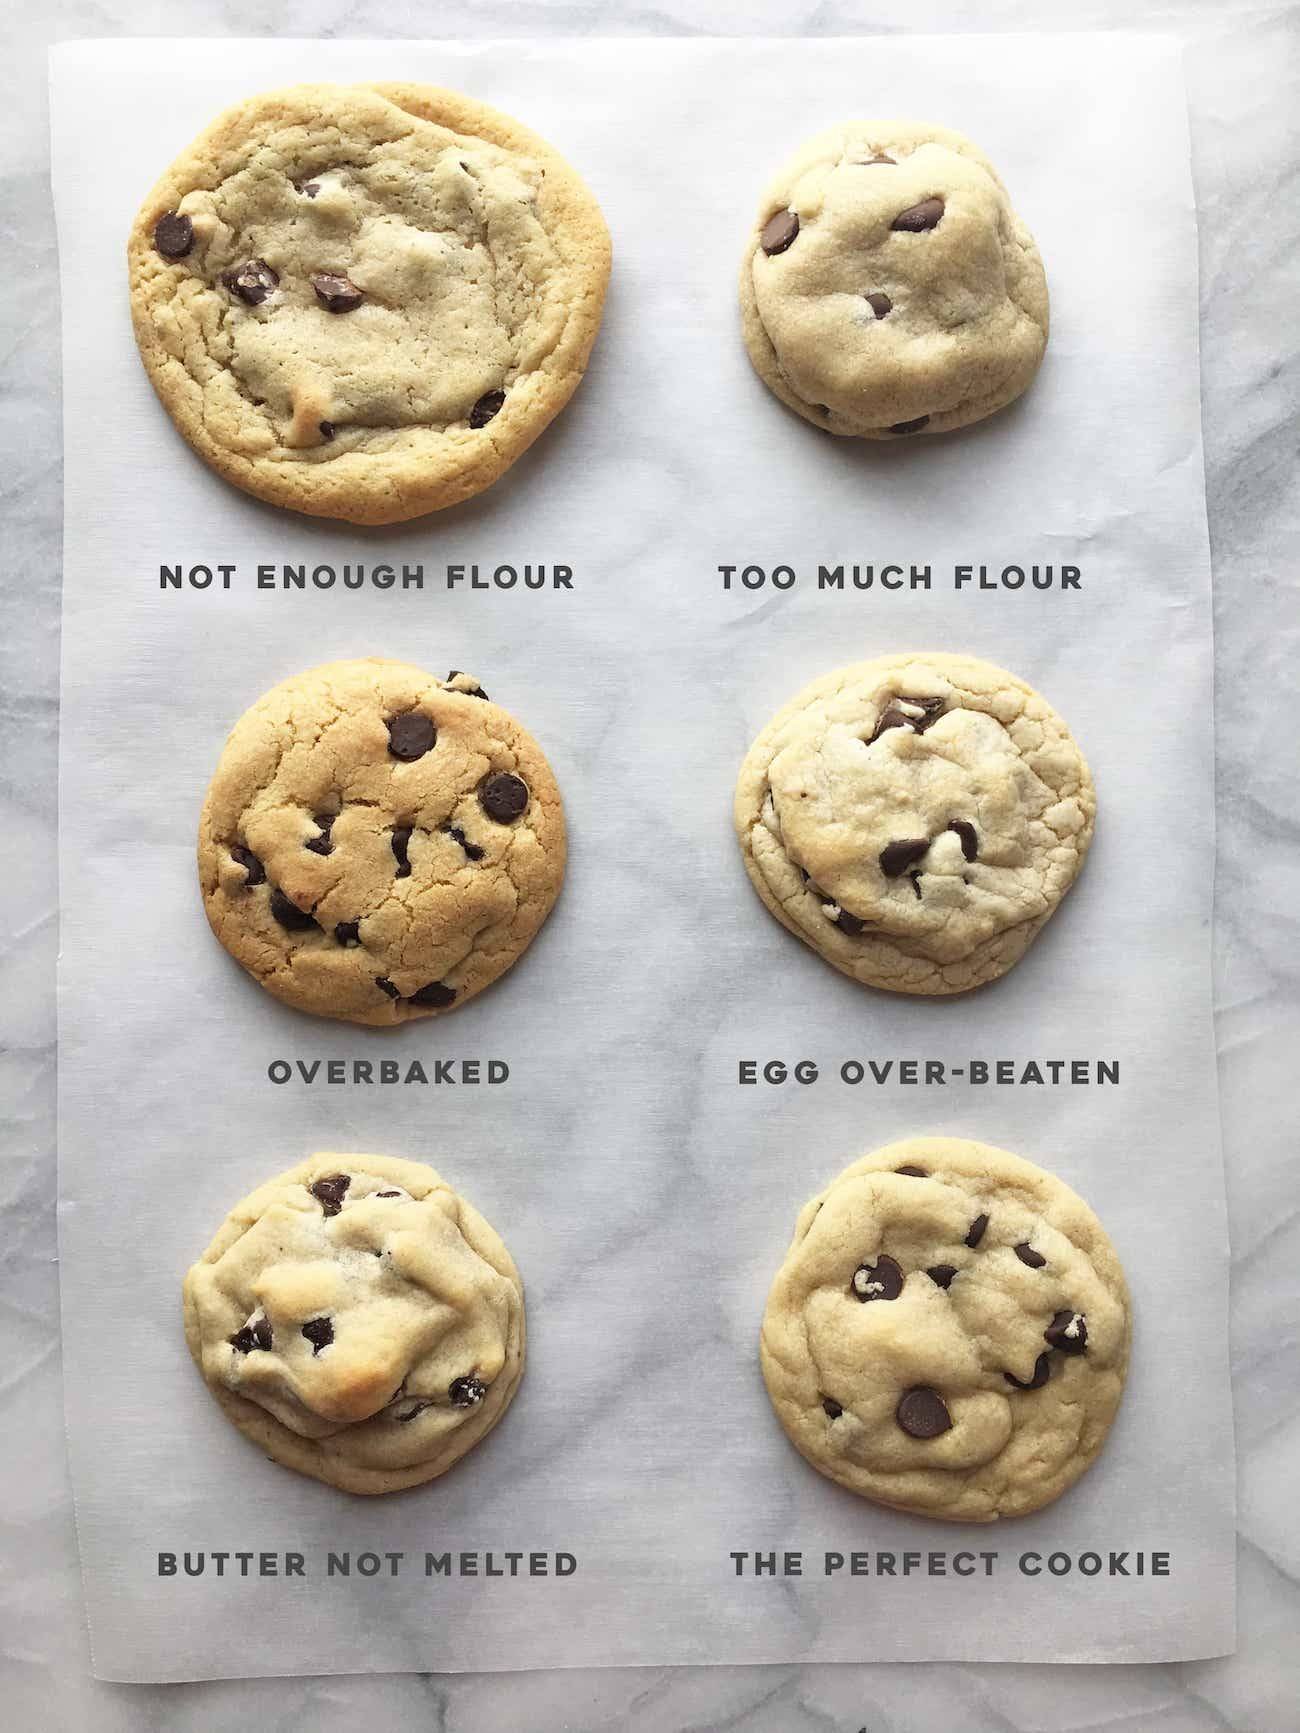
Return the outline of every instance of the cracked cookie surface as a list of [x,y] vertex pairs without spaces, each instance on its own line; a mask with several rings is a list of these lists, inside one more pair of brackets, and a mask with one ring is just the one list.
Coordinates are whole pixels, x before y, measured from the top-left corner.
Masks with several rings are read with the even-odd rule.
[[278,506],[363,523],[401,521],[470,498],[501,476],[561,410],[581,380],[601,319],[610,261],[609,235],[593,195],[553,148],[512,119],[457,93],[419,85],[301,85],[257,96],[227,111],[180,157],[149,195],[133,227],[128,246],[131,306],[137,340],[150,380],[183,436],[228,481]]
[[319,1154],[261,1186],[238,1204],[184,1281],[184,1328],[194,1362],[229,1419],[273,1460],[346,1491],[376,1495],[419,1484],[445,1472],[494,1426],[508,1407],[523,1371],[525,1340],[523,1290],[509,1254],[494,1230],[428,1166],[383,1156]]
[[849,1166],[801,1211],[792,1244],[770,1290],[762,1328],[760,1361],[770,1397],[787,1436],[813,1467],[852,1491],[893,1508],[961,1521],[986,1521],[1036,1511],[1073,1485],[1099,1454],[1121,1399],[1130,1354],[1130,1301],[1119,1258],[1092,1210],[1064,1182],[1028,1161],[987,1145],[951,1138],[916,1138],[881,1148]]
[[248,710],[229,735],[199,820],[198,867],[208,922],[225,948],[276,997],[304,1011],[359,1023],[390,1026],[456,1008],[508,969],[530,943],[556,900],[566,864],[565,828],[559,790],[538,744],[466,674],[455,671],[443,682],[408,664],[372,658],[328,664],[281,682]]
[[1025,682],[988,662],[944,652],[888,656],[846,667],[809,685],[761,731],[743,762],[735,795],[734,818],[747,872],[768,910],[835,967],[867,985],[939,996],[964,991],[1003,975],[1024,954],[1077,876],[1092,839],[1096,799],[1088,766],[1060,716]]
[[900,120],[840,124],[814,137],[786,164],[767,189],[746,247],[740,284],[743,337],[754,368],[772,391],[805,419],[836,435],[883,440],[948,431],[977,421],[1010,403],[1030,385],[1045,350],[1050,319],[1046,281],[1038,251],[989,161],[967,139],[945,129]]

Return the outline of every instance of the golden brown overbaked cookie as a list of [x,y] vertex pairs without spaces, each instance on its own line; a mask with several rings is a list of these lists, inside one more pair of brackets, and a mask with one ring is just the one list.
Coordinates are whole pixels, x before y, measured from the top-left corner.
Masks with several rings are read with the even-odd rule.
[[469,676],[455,670],[442,682],[403,662],[370,659],[331,663],[286,680],[262,697],[235,725],[219,761],[201,815],[198,846],[199,879],[210,926],[225,948],[276,997],[304,1011],[359,1023],[391,1026],[458,1007],[512,966],[538,931],[558,896],[567,854],[559,788],[537,742]]
[[765,193],[743,257],[740,285],[743,335],[753,366],[772,392],[807,420],[837,435],[876,439],[947,431],[984,418],[1022,394],[1035,375],[1046,346],[1049,318],[1046,278],[1033,238],[1014,212],[995,169],[971,142],[948,129],[902,121],[855,121],[833,127],[808,142],[781,170]]
[[442,1475],[491,1429],[507,1409],[523,1372],[525,1337],[523,1290],[515,1265],[495,1231],[428,1166],[381,1156],[318,1154],[260,1187],[237,1205],[183,1283],[186,1342],[201,1373],[228,1418],[273,1460],[346,1491],[370,1494],[396,1491]]
[[761,1362],[770,1397],[789,1439],[817,1470],[857,1493],[895,1508],[952,1520],[987,1521],[1034,1511],[1062,1494],[1096,1460],[1118,1408],[1128,1367],[1131,1305],[1119,1259],[1094,1213],[1063,1181],[1031,1163],[988,1145],[951,1138],[913,1138],[890,1145],[854,1162],[802,1209],[790,1249],[770,1291],[762,1329]]
[[128,246],[132,317],[143,361],[158,395],[187,441],[225,479],[275,505],[359,523],[399,522],[464,500],[497,481],[564,406],[581,380],[600,322],[611,257],[608,234],[596,200],[561,156],[518,122],[465,96],[428,86],[314,84],[254,96],[221,115],[169,169],[141,207]]
[[911,993],[943,996],[976,987],[1004,973],[1020,959],[1074,882],[1092,840],[1096,798],[1087,764],[1064,722],[1027,683],[988,662],[947,652],[885,656],[838,670],[808,685],[762,729],[741,766],[733,816],[748,875],[769,911],[839,970],[866,984]]

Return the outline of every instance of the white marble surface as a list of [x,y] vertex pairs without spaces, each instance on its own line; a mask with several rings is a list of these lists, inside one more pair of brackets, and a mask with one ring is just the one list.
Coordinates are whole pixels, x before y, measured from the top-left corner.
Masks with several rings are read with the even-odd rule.
[[[1185,3],[1134,8],[1120,0],[1083,0],[1067,9],[1022,0],[870,6],[851,3],[601,5],[569,0],[539,6],[488,0],[456,10],[373,0],[291,0],[273,17],[263,0],[191,0],[184,8],[119,0],[59,0],[12,22],[17,42],[0,69],[7,280],[1,434],[8,543],[0,622],[0,956],[0,1119],[4,1156],[0,1184],[8,1231],[0,1284],[7,1348],[0,1392],[0,1695],[10,1724],[27,1729],[213,1729],[252,1723],[333,1731],[362,1717],[383,1728],[594,1730],[754,1729],[756,1733],[961,1729],[1070,1730],[1127,1724],[1164,1733],[1228,1728],[1274,1733],[1300,1728],[1300,1665],[1294,1640],[1300,1606],[1300,1415],[1297,1410],[1300,1219],[1292,1170],[1290,1077],[1300,1026],[1300,875],[1286,779],[1295,775],[1294,734],[1283,724],[1300,675],[1293,548],[1299,514],[1293,432],[1300,389],[1288,340],[1300,276],[1295,198],[1300,20],[1295,6]],[[1220,836],[1216,896],[1216,1009],[1234,1261],[1234,1354],[1240,1470],[1240,1652],[1224,1660],[1157,1667],[861,1666],[299,1680],[152,1688],[104,1686],[89,1679],[62,1430],[52,1169],[54,1150],[55,771],[60,527],[57,290],[46,168],[44,46],[57,38],[111,34],[282,34],[392,35],[703,31],[836,34],[900,29],[1146,27],[1185,36],[1201,232],[1203,377],[1210,527],[1215,558]]]

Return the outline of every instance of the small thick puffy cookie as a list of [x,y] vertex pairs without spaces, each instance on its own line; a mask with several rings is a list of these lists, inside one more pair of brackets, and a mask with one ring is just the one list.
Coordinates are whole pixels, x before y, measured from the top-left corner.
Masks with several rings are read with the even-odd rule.
[[1073,883],[1094,833],[1095,795],[1088,767],[1060,716],[1026,683],[992,664],[960,655],[921,653],[880,658],[838,670],[807,687],[761,731],[741,767],[733,813],[747,871],[762,900],[778,919],[841,971],[869,985],[918,994],[941,995],[964,991],[998,977],[1019,960]]
[[835,126],[808,142],[770,183],[748,242],[739,281],[743,335],[754,369],[779,398],[811,423],[838,435],[877,439],[947,431],[982,419],[1016,399],[1032,381],[1046,348],[1049,320],[1048,293],[1040,255],[991,164],[967,139],[941,128],[900,121],[860,121]]
[[132,316],[142,358],[156,391],[185,439],[223,477],[266,501],[309,514],[369,524],[405,520],[467,499],[502,476],[564,406],[581,380],[600,322],[610,265],[609,237],[600,210],[584,183],[550,146],[512,119],[459,94],[423,85],[315,85],[264,93],[229,109],[188,148],[151,192],[133,226],[128,249]]
[[1034,1511],[1066,1491],[1097,1458],[1118,1408],[1128,1368],[1131,1303],[1117,1254],[1092,1211],[1070,1188],[1045,1170],[996,1148],[959,1139],[917,1138],[892,1144],[859,1159],[805,1206],[768,1299],[761,1335],[761,1366],[771,1399],[789,1439],[814,1468],[858,1494],[895,1508],[952,1520],[987,1521]]
[[492,1429],[505,1412],[523,1373],[525,1338],[523,1290],[511,1257],[493,1229],[428,1166],[379,1156],[318,1154],[263,1185],[237,1205],[183,1283],[186,1342],[201,1374],[229,1419],[273,1460],[346,1491],[371,1495],[399,1490],[440,1476]]
[[372,659],[331,663],[286,680],[262,697],[237,723],[218,763],[201,815],[197,852],[201,888],[210,925],[225,948],[278,999],[316,1015],[388,1027],[458,1007],[512,966],[541,927],[559,892],[567,856],[561,799],[549,765],[534,739],[468,675],[454,671],[442,682],[405,663]]

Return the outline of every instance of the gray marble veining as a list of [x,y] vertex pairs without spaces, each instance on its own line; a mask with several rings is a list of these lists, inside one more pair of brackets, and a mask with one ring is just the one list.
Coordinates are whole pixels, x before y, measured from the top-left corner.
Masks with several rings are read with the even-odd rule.
[[[1300,12],[1292,5],[1166,3],[1135,10],[1114,0],[1085,0],[1066,11],[1028,0],[923,0],[910,7],[840,3],[607,5],[486,0],[454,12],[394,0],[290,0],[273,15],[246,0],[191,0],[184,11],[143,0],[61,0],[11,20],[12,46],[0,74],[7,285],[1,430],[8,559],[0,599],[0,820],[5,895],[0,910],[0,1114],[4,1151],[0,1188],[8,1231],[0,1284],[7,1350],[0,1388],[5,1570],[0,1575],[0,1691],[14,1725],[36,1729],[208,1729],[255,1723],[334,1730],[355,1723],[476,1733],[488,1729],[772,1730],[1079,1729],[1124,1724],[1178,1733],[1227,1728],[1274,1733],[1300,1727],[1300,1666],[1294,1638],[1300,1606],[1300,1335],[1296,1330],[1300,1251],[1290,1084],[1300,1027],[1300,870],[1292,796],[1297,756],[1285,720],[1298,677],[1295,430],[1300,383],[1289,337],[1300,278],[1293,180],[1300,106]],[[1216,1012],[1234,1262],[1233,1346],[1240,1462],[1240,1650],[1229,1659],[1158,1667],[880,1666],[650,1670],[449,1677],[330,1678],[149,1688],[105,1686],[90,1680],[62,1433],[53,1193],[56,753],[60,527],[57,290],[46,164],[44,47],[53,39],[103,35],[267,35],[287,35],[768,34],[1135,27],[1169,30],[1185,37],[1201,239],[1202,369],[1208,496],[1216,591],[1219,846],[1216,891]]]

